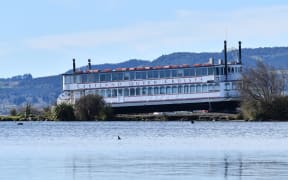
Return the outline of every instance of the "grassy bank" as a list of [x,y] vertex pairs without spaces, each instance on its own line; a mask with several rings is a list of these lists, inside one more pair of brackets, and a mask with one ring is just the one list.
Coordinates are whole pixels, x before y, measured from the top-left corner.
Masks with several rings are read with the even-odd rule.
[[0,121],[48,121],[46,120],[51,121],[55,121],[52,119],[50,119],[46,117],[40,116],[33,116],[27,117],[19,115],[15,115],[17,116],[0,116]]
[[[183,113],[167,112],[165,113],[161,113],[153,114],[155,113],[137,114],[120,114],[116,115],[112,118],[105,121],[221,121],[238,120],[239,116],[237,114],[219,113]],[[48,121],[57,121],[57,120],[42,116],[31,116],[27,118],[24,117],[26,116],[17,115],[19,116],[0,116],[0,121]]]

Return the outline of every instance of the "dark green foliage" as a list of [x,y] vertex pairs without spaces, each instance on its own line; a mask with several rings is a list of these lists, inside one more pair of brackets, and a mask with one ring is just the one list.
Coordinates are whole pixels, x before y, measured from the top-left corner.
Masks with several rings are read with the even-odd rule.
[[17,114],[17,110],[14,108],[10,110],[10,115],[12,116],[16,116]]
[[267,104],[262,104],[262,106],[261,110],[257,115],[257,119],[266,120],[288,120],[288,98],[287,96],[283,97],[285,96],[281,97],[278,97],[274,99],[271,103]]
[[109,120],[107,119],[111,120],[114,116],[113,111],[111,107],[106,105],[103,109],[102,113],[101,111],[98,117],[97,116],[97,120]]
[[104,100],[102,96],[96,95],[88,95],[80,98],[75,104],[75,113],[78,120],[95,120],[102,119],[104,115],[105,117],[106,115],[106,105]]
[[69,121],[75,120],[74,110],[72,105],[71,104],[67,104],[63,103],[58,105],[57,105],[54,110],[54,112],[56,120]]

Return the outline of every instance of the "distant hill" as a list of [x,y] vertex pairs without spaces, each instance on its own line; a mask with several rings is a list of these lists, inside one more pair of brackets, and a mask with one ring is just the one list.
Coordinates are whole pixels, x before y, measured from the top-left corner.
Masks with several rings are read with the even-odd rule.
[[[34,78],[29,74],[25,74],[6,79],[0,78],[0,113],[5,114],[9,113],[9,109],[24,106],[28,103],[30,103],[34,106],[40,108],[55,104],[57,97],[62,91],[62,79],[61,75],[47,76],[49,77]],[[214,58],[216,63],[218,59],[223,59],[223,52],[208,52],[202,53],[180,52],[170,54],[161,56],[151,61],[147,60],[140,60],[134,59],[115,64],[108,64],[92,65],[92,69],[98,69],[102,70],[107,68],[112,69],[123,67],[155,66],[183,64],[188,64],[192,65],[198,63],[206,63],[210,57]],[[253,66],[257,60],[262,60],[267,63],[272,65],[277,68],[281,68],[288,69],[288,47],[275,47],[271,48],[254,48],[256,49],[247,48],[242,50],[242,61],[245,66]],[[237,49],[232,51],[228,52],[228,60],[237,61]],[[87,66],[76,68],[84,70],[87,69]],[[71,69],[66,72],[72,72]]]

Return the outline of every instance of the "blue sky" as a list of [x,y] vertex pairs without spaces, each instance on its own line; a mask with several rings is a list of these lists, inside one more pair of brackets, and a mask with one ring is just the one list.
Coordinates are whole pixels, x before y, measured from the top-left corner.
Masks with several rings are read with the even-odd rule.
[[175,52],[217,52],[223,49],[223,40],[227,39],[229,47],[237,47],[238,40],[243,41],[243,47],[249,47],[254,48],[258,47],[287,46],[288,40],[288,1],[280,0],[216,0],[144,0],[140,1],[132,0],[35,0],[28,0],[22,1],[10,0],[1,2],[0,13],[0,77],[4,78],[20,74],[29,73],[36,77],[60,74],[72,67],[72,58],[76,58],[77,66],[87,65],[87,58],[92,58],[92,64],[115,63],[134,58],[148,60],[152,60],[164,54],[169,54]]

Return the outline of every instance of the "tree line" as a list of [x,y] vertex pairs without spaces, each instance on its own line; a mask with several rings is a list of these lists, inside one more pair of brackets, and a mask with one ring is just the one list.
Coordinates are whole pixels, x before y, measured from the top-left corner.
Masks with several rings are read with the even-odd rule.
[[55,121],[53,120],[66,121],[70,121],[81,120],[85,121],[100,120],[107,120],[113,116],[111,108],[105,102],[102,96],[96,95],[86,95],[77,100],[74,105],[66,103],[59,104],[51,107],[46,107],[42,109],[39,109],[32,106],[31,103],[27,103],[26,105],[19,109],[13,108],[10,112],[10,116],[0,117],[0,120],[48,120]]

